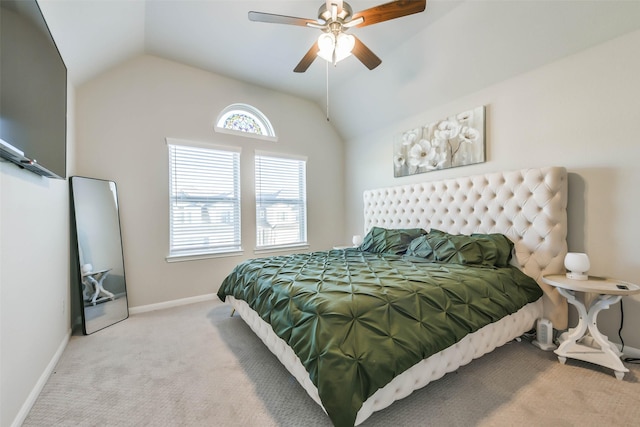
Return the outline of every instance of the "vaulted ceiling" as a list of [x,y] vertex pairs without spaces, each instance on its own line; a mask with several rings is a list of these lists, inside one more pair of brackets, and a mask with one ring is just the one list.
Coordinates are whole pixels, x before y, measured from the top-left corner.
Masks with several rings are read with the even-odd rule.
[[[383,60],[382,64],[371,72],[352,56],[328,69],[331,119],[338,131],[347,139],[392,122],[406,115],[420,112],[631,31],[640,29],[640,1],[587,0],[428,0],[425,12],[365,27],[350,30]],[[326,62],[318,58],[305,73],[294,73],[293,69],[320,34],[319,30],[295,26],[250,22],[247,15],[250,10],[314,19],[324,1],[162,0],[38,0],[67,65],[72,82],[79,86],[106,70],[140,54],[152,54],[248,82],[313,100],[324,110],[326,101]],[[349,1],[354,11],[366,9],[387,1]],[[367,114],[353,114],[364,108]]]

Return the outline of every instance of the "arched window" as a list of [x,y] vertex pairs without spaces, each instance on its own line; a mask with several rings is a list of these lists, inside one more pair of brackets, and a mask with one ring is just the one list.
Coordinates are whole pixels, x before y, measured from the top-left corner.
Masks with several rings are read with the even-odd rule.
[[236,134],[241,134],[244,136],[275,141],[277,139],[273,127],[268,119],[261,111],[254,107],[246,104],[232,104],[223,109],[217,119],[215,129],[218,132]]

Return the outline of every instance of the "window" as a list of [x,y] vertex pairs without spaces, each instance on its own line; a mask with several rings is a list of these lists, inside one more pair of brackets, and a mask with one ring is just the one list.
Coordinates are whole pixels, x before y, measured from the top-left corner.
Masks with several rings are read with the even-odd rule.
[[255,158],[256,216],[257,248],[307,244],[306,215],[306,160],[279,157],[263,154],[257,154]]
[[218,149],[206,148],[194,145],[178,145],[167,139],[169,150],[170,176],[170,244],[169,257],[185,257],[209,254],[233,252],[241,250],[240,216],[240,150],[228,147]]
[[256,108],[245,104],[232,104],[223,109],[216,121],[216,126],[213,128],[218,132],[237,134],[250,137],[275,141],[277,139],[273,128],[270,122],[264,114]]

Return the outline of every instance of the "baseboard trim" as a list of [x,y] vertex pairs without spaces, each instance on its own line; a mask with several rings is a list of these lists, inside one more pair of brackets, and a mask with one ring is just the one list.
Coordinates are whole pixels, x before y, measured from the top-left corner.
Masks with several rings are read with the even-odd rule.
[[129,307],[129,313],[133,315],[146,312],[164,309],[206,301],[213,300],[218,296],[214,293],[174,300],[159,303],[146,305],[133,307]]
[[23,404],[15,419],[11,425],[13,427],[20,427],[24,422],[30,411],[55,368],[68,344],[72,332],[70,328],[65,335],[51,360],[41,375],[27,398]]

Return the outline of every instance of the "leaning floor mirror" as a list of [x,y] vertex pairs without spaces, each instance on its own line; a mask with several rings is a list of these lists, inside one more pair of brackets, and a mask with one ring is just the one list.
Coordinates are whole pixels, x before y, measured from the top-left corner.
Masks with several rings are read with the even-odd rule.
[[90,334],[127,318],[128,308],[121,235],[116,184],[112,181],[74,176],[70,178],[72,216],[72,242],[77,244],[77,256],[76,269],[78,277],[83,333]]

